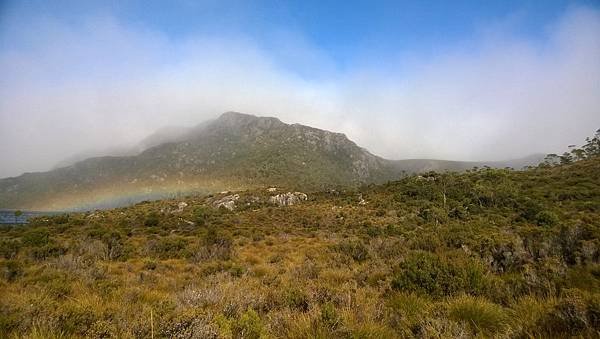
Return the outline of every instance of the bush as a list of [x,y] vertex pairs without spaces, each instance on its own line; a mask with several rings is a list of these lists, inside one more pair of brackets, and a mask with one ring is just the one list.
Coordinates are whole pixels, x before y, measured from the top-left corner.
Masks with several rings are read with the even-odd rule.
[[144,222],[144,225],[150,227],[158,226],[159,224],[159,217],[157,213],[156,212],[152,212],[146,216],[146,218]]
[[106,247],[107,252],[106,255],[108,260],[114,260],[124,256],[125,252],[125,247],[123,237],[119,232],[113,231],[114,232],[107,233],[103,235],[102,240]]
[[36,247],[41,247],[47,245],[50,241],[50,234],[47,228],[38,228],[27,231],[23,236],[22,242],[25,246]]
[[308,295],[302,290],[298,288],[290,288],[285,291],[284,299],[286,305],[292,309],[304,312],[308,311],[309,307],[309,302]]
[[543,323],[543,327],[555,334],[561,333],[566,334],[575,334],[589,327],[593,324],[597,325],[598,305],[597,298],[593,299],[586,293],[577,289],[564,290],[563,295],[555,306],[550,312]]
[[473,332],[477,333],[481,332],[489,335],[501,331],[507,327],[508,316],[502,307],[479,297],[461,296],[449,302],[448,309],[449,317],[454,320],[465,324],[469,326]]
[[2,263],[2,270],[4,279],[5,279],[10,282],[14,281],[17,278],[22,275],[23,271],[23,269],[22,265],[19,261],[13,260],[7,260]]
[[432,253],[419,251],[415,251],[410,254],[400,266],[400,271],[396,274],[392,280],[392,288],[399,291],[416,292],[436,297],[452,295],[462,292],[475,293],[479,292],[483,287],[485,278],[482,268],[475,262],[468,260],[462,263],[459,259],[452,260],[442,259],[438,256]]
[[201,206],[201,207],[196,208],[194,212],[194,220],[196,224],[196,225],[201,226],[205,225],[208,222],[211,215],[211,210],[205,206]]
[[520,210],[519,217],[527,221],[533,222],[537,222],[537,217],[540,212],[542,212],[542,207],[539,202],[530,198],[523,198],[518,201],[518,209]]
[[158,263],[154,260],[150,259],[146,260],[145,260],[142,267],[145,270],[154,270],[158,267]]
[[230,247],[232,244],[232,240],[231,236],[219,230],[215,227],[209,227],[205,236],[203,240],[205,246],[213,246],[213,245],[225,247]]
[[197,260],[207,260],[212,259],[229,260],[232,254],[233,241],[230,235],[222,231],[220,231],[215,227],[209,227],[206,234],[202,240],[201,247],[194,249],[194,258]]
[[182,237],[176,236],[171,235],[171,236],[162,237],[150,243],[150,249],[151,253],[161,259],[181,258],[187,256],[186,250],[188,243],[186,239]]
[[388,307],[390,319],[395,328],[402,330],[408,329],[411,333],[416,330],[418,324],[426,319],[431,309],[432,304],[426,299],[413,293],[398,293],[391,296],[385,305]]
[[360,262],[364,261],[368,259],[369,255],[368,249],[366,247],[362,242],[363,241],[355,240],[353,241],[344,241],[337,244],[333,246],[333,250],[337,252],[341,253],[350,257],[354,260]]
[[8,259],[12,259],[16,257],[22,245],[20,240],[15,239],[4,239],[0,241],[0,254],[3,258]]
[[337,311],[332,303],[328,302],[323,305],[321,309],[320,321],[323,327],[330,331],[333,331],[338,328],[341,324],[341,318],[338,314]]
[[49,244],[42,247],[33,248],[30,253],[33,258],[37,260],[43,260],[47,258],[53,257],[57,257],[66,253],[66,248],[63,247],[57,244]]
[[552,226],[558,223],[559,219],[556,214],[553,213],[549,211],[542,211],[537,214],[535,218],[537,222],[538,225],[543,226]]
[[232,333],[235,338],[239,338],[258,339],[264,337],[266,333],[264,327],[260,318],[256,312],[252,309],[248,309],[247,311],[243,313],[239,319],[232,324],[231,329]]

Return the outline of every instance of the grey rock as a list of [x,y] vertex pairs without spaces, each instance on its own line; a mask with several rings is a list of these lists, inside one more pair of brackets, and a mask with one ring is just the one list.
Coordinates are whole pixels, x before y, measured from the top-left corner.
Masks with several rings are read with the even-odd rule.
[[234,210],[236,206],[235,202],[240,198],[239,194],[235,194],[233,195],[229,195],[222,198],[213,202],[212,205],[216,208],[224,207],[225,208],[231,211],[233,211]]
[[269,197],[269,203],[275,204],[279,206],[290,206],[299,203],[300,201],[304,201],[308,199],[307,194],[300,192],[288,192]]

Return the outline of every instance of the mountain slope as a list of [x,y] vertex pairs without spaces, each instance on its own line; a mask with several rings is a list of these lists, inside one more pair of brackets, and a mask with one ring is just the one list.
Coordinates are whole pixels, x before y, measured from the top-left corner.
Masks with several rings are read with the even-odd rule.
[[460,171],[477,166],[506,167],[507,163],[484,163],[431,160],[407,160],[391,161],[374,155],[349,140],[344,134],[331,132],[297,124],[286,124],[276,118],[255,116],[229,111],[216,119],[205,122],[193,128],[173,128],[160,131],[140,143],[142,152],[136,155],[95,157],[44,173],[28,173],[15,178],[0,179],[0,208],[38,210],[80,210],[120,206],[144,200],[196,193],[207,193],[274,185],[307,190],[323,189],[341,186],[354,187],[362,184],[383,182],[396,179],[406,173],[448,170]]
[[545,157],[545,154],[535,154],[521,158],[502,161],[459,161],[428,159],[414,159],[392,160],[390,162],[394,173],[405,171],[407,173],[417,173],[431,171],[455,171],[459,172],[478,167],[505,168],[522,169],[528,166],[535,166],[542,162]]
[[427,174],[355,190],[308,192],[308,199],[282,207],[272,197],[285,191],[270,192],[264,188],[237,192],[238,199],[229,211],[214,204],[232,193],[154,201],[117,209],[35,218],[26,226],[0,226],[0,333],[7,338],[74,337],[169,338],[598,338],[600,295],[600,156],[566,165],[544,166],[524,171],[481,169],[464,173]]
[[91,158],[70,166],[42,173],[28,173],[18,177],[0,180],[0,207],[5,208],[15,208],[45,210],[70,209],[80,209],[121,205],[141,200],[194,192],[210,192],[254,187],[260,185],[282,185],[302,187],[306,189],[342,185],[346,186],[382,180],[391,176],[387,161],[371,154],[350,141],[344,135],[296,124],[286,124],[275,118],[263,118],[229,111],[217,119],[197,126],[172,142],[163,143],[134,156]]

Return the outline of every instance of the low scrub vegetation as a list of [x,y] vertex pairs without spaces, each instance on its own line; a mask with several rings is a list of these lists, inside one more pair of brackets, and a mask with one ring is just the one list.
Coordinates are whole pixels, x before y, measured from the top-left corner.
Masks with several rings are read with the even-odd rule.
[[[355,191],[332,191],[311,193],[308,200],[285,208],[270,206],[266,190],[241,192],[234,211],[214,207],[212,196],[148,202],[125,208],[35,219],[26,226],[5,226],[0,229],[0,334],[7,337],[55,337],[286,338],[505,337],[600,337],[600,158],[581,156],[579,161],[566,160],[523,171],[481,168],[464,173],[429,173]],[[184,200],[186,208],[177,207]]]

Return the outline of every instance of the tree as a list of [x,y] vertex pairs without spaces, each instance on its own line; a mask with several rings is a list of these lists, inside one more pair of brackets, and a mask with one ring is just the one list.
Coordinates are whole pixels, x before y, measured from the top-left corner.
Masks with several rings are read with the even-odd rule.
[[16,225],[18,222],[18,218],[24,213],[20,210],[16,210],[14,213],[14,219]]
[[600,154],[600,129],[598,129],[595,134],[590,140],[590,137],[586,138],[586,143],[582,148],[585,152],[587,157],[592,157],[599,156]]
[[560,158],[560,164],[564,165],[567,164],[571,164],[573,161],[573,157],[570,153],[566,152],[564,152],[562,156]]

